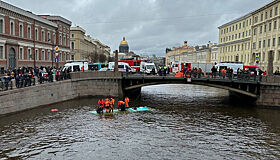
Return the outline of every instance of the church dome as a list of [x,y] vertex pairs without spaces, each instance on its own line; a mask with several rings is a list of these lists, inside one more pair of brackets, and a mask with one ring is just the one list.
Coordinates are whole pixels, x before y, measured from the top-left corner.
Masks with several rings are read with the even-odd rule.
[[129,52],[129,47],[127,41],[126,42],[125,37],[123,37],[123,39],[120,44],[119,47],[119,53],[123,53],[128,54]]
[[121,45],[128,45],[127,40],[126,42],[125,37],[123,37],[123,39],[120,44]]

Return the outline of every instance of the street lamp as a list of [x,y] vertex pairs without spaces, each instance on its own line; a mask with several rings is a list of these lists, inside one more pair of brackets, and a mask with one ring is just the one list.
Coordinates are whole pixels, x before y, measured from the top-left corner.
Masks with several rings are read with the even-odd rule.
[[[54,47],[54,39],[52,42],[52,50],[51,54],[52,64],[52,69],[53,67],[53,61]],[[48,42],[52,41],[50,40],[52,39],[48,39]]]

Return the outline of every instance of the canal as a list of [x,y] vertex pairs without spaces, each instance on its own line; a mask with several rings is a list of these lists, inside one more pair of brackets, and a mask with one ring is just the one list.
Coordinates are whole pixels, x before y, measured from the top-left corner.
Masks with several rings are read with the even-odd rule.
[[[98,98],[89,98],[70,101],[34,109],[0,118],[0,160],[11,159],[122,159],[280,159],[280,109],[270,108],[258,108],[249,105],[242,101],[228,99],[228,92],[223,90],[201,86],[187,85],[159,85],[142,88],[142,95],[140,99],[131,103],[132,106],[150,106],[153,111],[124,114],[118,114],[111,116],[97,116],[87,112],[95,109]],[[57,108],[59,112],[51,112],[52,108]]]

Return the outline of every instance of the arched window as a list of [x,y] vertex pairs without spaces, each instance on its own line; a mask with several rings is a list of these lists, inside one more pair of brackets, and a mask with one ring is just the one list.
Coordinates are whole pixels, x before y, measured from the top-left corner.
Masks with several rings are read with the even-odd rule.
[[75,49],[74,42],[71,42],[71,47],[73,51]]

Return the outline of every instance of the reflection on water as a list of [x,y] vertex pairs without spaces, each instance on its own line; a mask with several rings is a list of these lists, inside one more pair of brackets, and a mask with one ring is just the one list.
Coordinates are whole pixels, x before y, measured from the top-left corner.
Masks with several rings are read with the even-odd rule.
[[[0,152],[0,159],[7,159],[11,158],[18,159],[280,159],[280,149],[279,136],[280,132],[279,119],[280,110],[267,108],[257,108],[240,104],[232,106],[228,100],[228,93],[222,90],[200,86],[186,85],[161,85],[142,88],[142,99],[132,102],[132,106],[147,105],[153,109],[149,112],[96,116],[88,112],[96,107],[97,98],[91,98],[71,101],[40,108],[0,118],[0,139],[1,143]],[[53,108],[58,108],[59,112],[55,113],[50,111]]]

